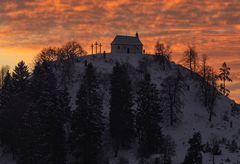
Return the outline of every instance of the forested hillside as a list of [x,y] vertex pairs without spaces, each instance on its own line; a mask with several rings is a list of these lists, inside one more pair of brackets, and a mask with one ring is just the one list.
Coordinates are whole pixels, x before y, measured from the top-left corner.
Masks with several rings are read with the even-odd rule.
[[[0,135],[2,151],[0,163],[35,164],[63,164],[67,163],[80,164],[135,164],[142,163],[177,164],[181,163],[185,164],[200,163],[208,164],[235,163],[240,162],[239,149],[239,141],[240,133],[239,106],[227,97],[227,90],[219,90],[215,76],[211,71],[202,75],[193,68],[189,69],[170,61],[169,59],[150,55],[132,54],[101,54],[76,57],[69,54],[68,58],[60,57],[56,60],[47,56],[38,58],[32,73],[27,67],[24,62],[20,62],[11,74],[7,74],[1,89],[0,124]],[[86,54],[82,49],[78,49],[80,54]],[[41,53],[49,52],[49,48]]]

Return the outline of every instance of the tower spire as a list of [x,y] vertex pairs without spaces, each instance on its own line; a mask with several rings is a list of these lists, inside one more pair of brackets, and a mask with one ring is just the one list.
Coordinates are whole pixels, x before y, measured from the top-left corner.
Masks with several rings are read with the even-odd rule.
[[136,34],[137,39],[139,36],[137,31]]

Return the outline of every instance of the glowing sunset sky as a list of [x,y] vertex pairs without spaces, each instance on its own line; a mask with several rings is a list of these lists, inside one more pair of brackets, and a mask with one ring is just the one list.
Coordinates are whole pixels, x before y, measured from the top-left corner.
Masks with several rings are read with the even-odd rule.
[[232,67],[233,81],[230,87],[232,97],[239,101],[240,93],[240,0],[220,0],[216,1],[212,0],[138,0],[123,0],[119,1],[101,0],[0,0],[0,65],[9,65],[12,67],[20,60],[24,60],[30,63],[35,55],[43,48],[49,46],[58,46],[72,40],[77,40],[90,54],[90,44],[96,41],[100,41],[103,45],[104,50],[109,51],[111,41],[116,34],[134,35],[137,30],[147,52],[153,52],[153,48],[156,41],[159,40],[172,46],[174,53],[174,59],[178,62],[187,44],[195,45],[199,53],[209,55],[211,64],[217,69],[224,60]]

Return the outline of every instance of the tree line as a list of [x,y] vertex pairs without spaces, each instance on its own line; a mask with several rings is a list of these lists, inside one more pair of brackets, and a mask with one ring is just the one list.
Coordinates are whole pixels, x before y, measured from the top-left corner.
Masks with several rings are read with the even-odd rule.
[[[231,68],[230,68],[225,61],[219,69],[219,73],[216,72],[208,63],[208,56],[205,54],[202,55],[200,60],[195,47],[193,46],[188,46],[188,48],[184,51],[182,60],[181,61],[182,65],[189,69],[192,75],[193,73],[197,73],[202,76],[203,80],[208,83],[214,84],[216,88],[218,88],[221,93],[226,96],[228,96],[230,92],[230,90],[226,87],[226,83],[228,82],[232,82],[232,80],[230,77],[230,72]],[[170,45],[166,45],[157,41],[155,45],[155,54],[157,61],[158,59],[160,64],[163,68],[164,71],[167,63],[171,60],[172,52]],[[215,84],[217,81],[221,81],[219,85]],[[203,104],[206,104],[206,100],[205,103]]]
[[[62,163],[66,163],[68,154],[71,154],[74,158],[74,163],[95,164],[103,160],[102,137],[104,129],[104,123],[102,97],[99,92],[99,84],[97,72],[91,63],[87,64],[85,68],[85,72],[80,84],[80,88],[77,95],[76,105],[76,109],[71,112],[70,101],[67,89],[63,86],[58,88],[57,81],[55,76],[53,63],[46,61],[41,61],[36,64],[32,73],[29,72],[28,68],[24,62],[20,62],[15,68],[12,74],[7,72],[0,94],[1,98],[0,107],[0,139],[6,153],[11,152],[18,164]],[[120,149],[129,147],[134,142],[134,138],[138,137],[139,147],[139,153],[143,158],[155,153],[163,153],[168,145],[163,146],[165,141],[170,140],[162,134],[160,125],[162,118],[162,104],[159,92],[155,85],[151,81],[150,73],[145,73],[143,78],[139,83],[137,94],[137,113],[134,112],[133,107],[134,102],[131,81],[126,64],[115,63],[111,76],[109,126],[114,154],[117,158]],[[166,159],[170,160],[169,153],[165,153]]]
[[[70,100],[67,85],[72,78],[75,62],[79,56],[85,55],[85,52],[77,42],[70,42],[60,48],[46,48],[38,55],[32,74],[24,62],[20,62],[15,68],[12,73],[5,71],[1,89],[0,90],[0,140],[5,152],[12,152],[14,158],[18,164],[50,164],[54,163],[65,164],[69,156],[73,156],[73,163],[78,164],[88,164],[105,163],[102,138],[106,125],[106,119],[109,119],[107,127],[109,127],[112,146],[114,156],[117,157],[120,149],[128,149],[137,139],[138,153],[143,160],[154,154],[163,154],[165,164],[171,163],[171,156],[175,153],[173,140],[169,136],[162,134],[162,125],[165,120],[170,127],[176,125],[180,118],[179,115],[184,105],[182,98],[186,86],[181,72],[179,71],[163,80],[161,90],[154,84],[144,62],[140,63],[138,69],[141,73],[142,77],[137,83],[136,93],[133,89],[132,79],[130,78],[128,64],[120,63],[115,63],[110,78],[110,110],[108,118],[103,118],[103,98],[99,91],[100,87],[99,77],[97,71],[91,63],[85,63],[85,70],[77,95],[76,108],[71,111]],[[206,58],[203,58],[200,73],[201,77],[199,81],[202,101],[206,106],[209,112],[209,118],[210,122],[213,112],[213,108],[216,100],[217,90],[216,81],[218,77],[223,79],[222,90],[224,94],[228,93],[225,82],[229,80],[230,69],[226,64],[221,68],[221,72],[217,77],[210,66],[207,65]],[[170,48],[158,43],[160,47],[156,46],[156,54],[155,58],[159,63],[162,69],[166,70],[170,65],[171,52]],[[197,72],[194,60],[197,59],[196,55],[187,61],[192,77],[194,77],[194,72]],[[189,50],[186,54],[190,55],[194,54],[194,50]],[[136,110],[134,110],[134,105],[136,105]]]
[[[197,95],[202,103],[206,108],[209,113],[209,121],[212,121],[212,117],[215,113],[214,109],[219,93],[225,96],[229,96],[230,90],[226,86],[226,82],[232,82],[230,70],[232,69],[224,62],[220,68],[218,74],[208,63],[208,56],[203,53],[201,61],[199,59],[198,54],[194,46],[189,46],[183,55],[182,62],[183,66],[189,69],[190,73],[189,77],[197,82],[198,86],[198,93]],[[200,132],[194,133],[192,138],[189,139],[189,147],[187,151],[186,155],[182,164],[193,164],[191,163],[201,164],[203,163],[202,158],[202,153],[210,153],[212,158],[211,160],[213,164],[215,164],[215,156],[222,153],[219,146],[219,141],[215,138],[210,139],[210,145],[209,142],[203,144],[201,140],[201,136]],[[174,103],[169,103],[170,107],[168,111],[171,112],[174,105],[176,107],[175,111],[181,111],[181,99],[176,102],[173,101],[182,96],[181,90],[174,91],[174,85],[175,87],[177,82],[181,87],[179,88],[184,88],[184,84],[181,79],[182,79],[181,74],[176,76],[177,79],[171,81],[171,76],[166,78],[164,81],[168,81],[164,86],[164,82],[161,87],[165,88],[164,93],[171,93],[172,89],[172,96],[169,100]],[[155,46],[155,58],[159,63],[163,71],[165,71],[167,67],[170,67],[170,61],[172,52],[170,47],[163,44],[158,41]],[[229,151],[236,150],[237,144],[234,140],[229,145]],[[181,95],[174,98],[173,96],[179,94]],[[172,119],[170,119],[171,124],[172,126]]]
[[[77,95],[76,109],[72,112],[68,102],[70,101],[66,85],[59,85],[54,72],[56,63],[48,58],[42,57],[36,63],[33,71],[31,74],[24,62],[20,62],[15,68],[12,74],[8,71],[5,78],[1,89],[0,118],[0,136],[1,142],[7,152],[12,152],[14,157],[18,163],[65,163],[68,153],[74,156],[75,163],[97,163],[102,155],[102,136],[104,125],[102,97],[99,93],[99,83],[96,71],[92,64],[86,64],[85,72],[80,84],[80,88]],[[170,156],[174,151],[173,142],[168,136],[164,136],[161,131],[162,115],[164,111],[169,118],[171,126],[177,121],[177,111],[181,108],[174,104],[181,100],[179,92],[181,94],[180,76],[173,76],[166,80],[162,85],[166,85],[171,91],[159,91],[154,83],[151,82],[151,75],[146,71],[142,73],[144,78],[139,81],[136,103],[133,97],[133,91],[131,79],[128,72],[128,64],[115,63],[111,76],[110,95],[111,93],[110,103],[109,124],[114,154],[117,158],[120,149],[129,147],[137,136],[139,144],[139,154],[143,157],[148,157],[152,154],[157,153],[165,153],[165,157],[170,163]],[[134,112],[133,107],[135,102],[137,105],[137,112]],[[174,85],[174,91],[170,85]],[[165,106],[166,110],[162,110]]]
[[[198,91],[198,95],[197,95],[202,103],[207,109],[209,113],[209,121],[213,120],[212,119],[212,115],[214,115],[214,107],[216,103],[217,97],[220,93],[224,95],[225,96],[229,96],[230,92],[230,91],[227,87],[227,82],[232,82],[231,75],[231,69],[227,64],[226,62],[223,62],[222,66],[219,68],[219,72],[217,72],[209,65],[208,60],[208,56],[205,54],[202,55],[200,60],[195,47],[193,46],[188,46],[183,55],[182,61],[182,65],[189,69],[190,71],[190,76],[188,77],[194,78],[198,83],[199,87]],[[155,46],[155,54],[156,58],[159,62],[159,63],[162,67],[164,71],[167,65],[168,67],[171,57],[172,52],[170,46],[167,46],[162,43],[158,41]]]

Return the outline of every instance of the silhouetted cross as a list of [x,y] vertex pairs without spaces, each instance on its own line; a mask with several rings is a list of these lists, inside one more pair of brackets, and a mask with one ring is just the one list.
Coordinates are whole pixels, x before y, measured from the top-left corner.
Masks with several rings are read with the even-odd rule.
[[97,53],[97,51],[98,43],[96,42],[95,44],[96,48],[95,46],[96,50],[96,55]]
[[93,52],[94,44],[91,44],[92,53],[93,55]]
[[100,53],[101,55],[101,50],[102,44],[100,43],[99,45],[100,49]]

